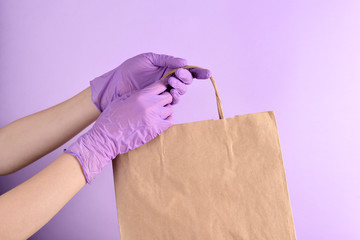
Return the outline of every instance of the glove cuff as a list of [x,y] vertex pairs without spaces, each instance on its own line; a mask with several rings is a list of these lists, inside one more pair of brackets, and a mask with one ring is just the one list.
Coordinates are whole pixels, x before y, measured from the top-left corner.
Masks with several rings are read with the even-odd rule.
[[97,84],[93,81],[97,80],[95,79],[91,81],[90,80],[91,95],[91,99],[94,105],[96,106],[100,113],[102,112],[100,106],[98,105],[99,99],[99,88],[97,88]]
[[86,172],[84,169],[84,164],[82,159],[81,156],[76,153],[71,151],[67,149],[62,150],[66,153],[68,153],[76,157],[79,162],[80,162],[82,169],[82,171],[85,177],[87,183],[90,183],[90,181]]
[[87,183],[89,183],[93,181],[97,175],[101,172],[104,167],[110,160],[105,151],[100,151],[98,145],[94,144],[94,137],[88,132],[78,138],[73,144],[63,151],[75,156],[81,164]]

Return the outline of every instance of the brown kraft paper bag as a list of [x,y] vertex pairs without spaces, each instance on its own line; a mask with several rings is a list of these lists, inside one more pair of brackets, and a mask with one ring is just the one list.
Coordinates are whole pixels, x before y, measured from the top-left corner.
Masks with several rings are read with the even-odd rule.
[[252,240],[259,239],[292,240],[296,238],[277,127],[273,111],[241,115],[224,119],[214,79],[210,77],[216,94],[220,120],[208,120],[174,125],[148,143],[117,157],[113,162],[114,182],[121,240],[168,240],[206,239],[227,240],[231,239]]

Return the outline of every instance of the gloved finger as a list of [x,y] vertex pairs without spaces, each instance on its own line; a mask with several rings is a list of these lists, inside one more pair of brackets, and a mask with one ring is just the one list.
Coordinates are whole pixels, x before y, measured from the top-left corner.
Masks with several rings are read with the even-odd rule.
[[158,54],[150,52],[143,55],[148,58],[151,63],[156,66],[163,67],[176,68],[183,67],[187,65],[187,60],[182,58],[178,58],[173,56],[162,54]]
[[165,119],[165,120],[169,122],[171,124],[173,124],[173,116],[171,115],[169,116]]
[[161,132],[165,131],[166,130],[172,126],[173,124],[173,119],[171,115],[165,119],[162,119],[161,122],[162,123],[161,126]]
[[185,94],[187,90],[187,86],[181,81],[175,77],[170,77],[168,81],[169,85],[177,90],[180,95],[181,95]]
[[170,92],[173,98],[172,103],[171,101],[171,105],[173,105],[177,104],[180,100],[180,95],[176,89],[171,89]]
[[210,70],[206,69],[194,68],[190,68],[189,70],[192,74],[193,77],[199,79],[206,79],[210,78],[212,74]]
[[180,68],[175,71],[175,75],[184,83],[187,84],[191,84],[193,80],[193,77],[190,71],[186,69]]
[[166,90],[167,88],[167,83],[166,79],[161,79],[145,87],[142,91],[144,91],[155,94],[160,94]]
[[173,115],[174,110],[172,105],[169,104],[163,107],[161,107],[160,117],[163,119],[164,119],[168,118],[172,113]]
[[160,106],[164,106],[168,104],[171,104],[173,100],[173,96],[168,92],[166,91],[161,94],[160,94],[158,98],[158,102],[157,102]]

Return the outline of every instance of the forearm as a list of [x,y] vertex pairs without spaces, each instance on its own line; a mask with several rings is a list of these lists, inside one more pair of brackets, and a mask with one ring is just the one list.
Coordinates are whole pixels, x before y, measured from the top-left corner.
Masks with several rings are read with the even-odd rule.
[[42,227],[81,189],[86,183],[81,166],[76,158],[69,154],[65,153],[36,175],[25,182],[6,193],[0,196],[0,239],[27,239]]
[[88,88],[83,91],[72,98],[66,101],[47,109],[20,119],[11,123],[0,130],[0,144],[2,151],[0,151],[0,174],[7,174],[18,170],[22,168],[50,152],[66,142],[95,120],[100,114],[91,99],[91,90]]

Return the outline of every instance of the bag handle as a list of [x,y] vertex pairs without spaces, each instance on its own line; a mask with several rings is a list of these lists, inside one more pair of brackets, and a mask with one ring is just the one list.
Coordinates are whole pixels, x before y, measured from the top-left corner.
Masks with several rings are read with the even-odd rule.
[[[219,119],[224,119],[224,116],[222,106],[219,95],[213,76],[211,76],[210,79],[214,88],[216,97],[218,113],[219,117]],[[161,79],[165,78],[174,73],[177,69],[177,68],[173,70],[166,73]],[[180,67],[184,69],[196,68],[205,69],[200,67],[194,66],[193,66],[187,65],[189,66]]]

